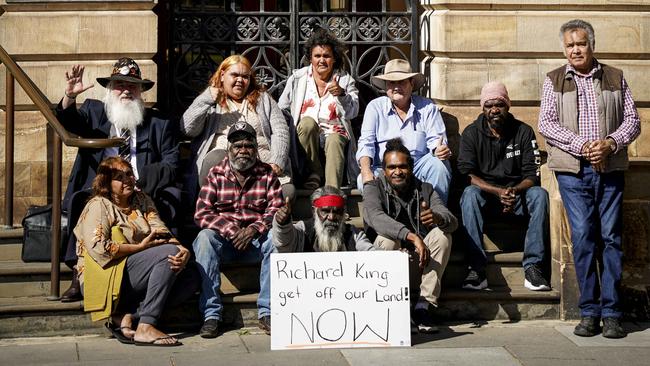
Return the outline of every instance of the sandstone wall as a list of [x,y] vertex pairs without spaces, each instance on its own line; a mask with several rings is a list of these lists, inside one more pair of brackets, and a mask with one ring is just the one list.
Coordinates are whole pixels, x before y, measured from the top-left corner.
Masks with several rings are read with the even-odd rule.
[[[480,114],[479,100],[481,87],[488,81],[499,80],[506,84],[513,104],[510,112],[537,129],[540,95],[546,72],[566,63],[559,40],[559,28],[566,21],[577,18],[587,20],[594,26],[596,38],[595,55],[600,61],[621,68],[624,72],[640,112],[642,127],[642,134],[628,149],[633,160],[631,169],[627,172],[624,211],[624,290],[626,294],[626,315],[639,318],[648,318],[650,314],[648,291],[650,280],[650,198],[646,188],[650,165],[650,86],[647,82],[650,69],[650,1],[636,0],[587,0],[579,1],[559,0],[493,1],[471,0],[432,0],[423,2],[421,47],[424,57],[422,67],[430,81],[426,94],[435,100],[447,114],[452,126],[450,141],[456,145],[458,134]],[[570,232],[554,177],[545,168],[542,172],[543,184],[548,190],[551,198],[551,214],[553,286],[560,289],[562,296],[561,315],[564,319],[577,317],[577,290],[571,253]],[[545,147],[544,139],[538,134],[540,146]]]
[[[100,76],[108,76],[116,59],[122,56],[132,57],[138,61],[144,77],[156,81],[158,68],[151,58],[158,52],[158,17],[152,10],[157,1],[79,2],[52,2],[30,3],[0,0],[0,45],[17,60],[19,65],[44,93],[51,103],[59,103],[65,84],[64,73],[74,64],[86,64],[84,80],[96,86],[77,98],[79,104],[87,98],[102,98],[105,91],[94,79]],[[51,162],[51,154],[48,150],[46,121],[16,82],[15,145],[14,213],[13,224],[19,224],[28,205],[45,204],[48,200],[47,172]],[[0,65],[0,140],[0,207],[4,207],[5,117],[5,68]],[[63,177],[63,189],[65,190],[68,175],[77,149],[64,147]],[[156,102],[156,87],[143,95],[147,102]],[[4,210],[0,211],[0,222],[5,223]]]

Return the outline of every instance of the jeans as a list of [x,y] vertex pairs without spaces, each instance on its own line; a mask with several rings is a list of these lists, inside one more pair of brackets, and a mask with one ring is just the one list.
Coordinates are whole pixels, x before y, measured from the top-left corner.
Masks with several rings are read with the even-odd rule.
[[[615,172],[603,174],[596,173],[588,163],[582,163],[579,173],[556,173],[559,189],[570,224],[574,263],[580,292],[579,305],[581,316],[621,318],[622,314],[619,303],[619,290],[622,273],[622,206],[624,182],[624,172]],[[602,269],[598,278],[597,258],[600,256],[599,249],[602,244]]]
[[[441,160],[431,154],[427,154],[415,161],[413,174],[422,181],[430,183],[445,205],[447,202],[451,177],[451,167],[448,160]],[[383,175],[383,170],[381,166],[376,166],[372,168],[375,176]],[[359,175],[357,179],[357,186],[360,191],[363,191],[363,184],[361,175]]]
[[202,282],[202,290],[199,301],[199,307],[204,316],[204,320],[213,319],[221,320],[223,307],[220,295],[221,276],[220,267],[221,263],[257,263],[261,261],[260,279],[260,290],[257,301],[259,319],[270,314],[270,255],[274,248],[270,231],[256,239],[243,251],[236,250],[230,240],[224,238],[215,231],[210,229],[202,229],[193,243],[193,247],[201,276]]
[[[468,235],[467,259],[472,269],[479,271],[484,270],[487,263],[487,258],[483,248],[483,238],[484,216],[491,217],[501,215],[501,204],[498,197],[483,191],[475,185],[471,185],[465,188],[461,198],[462,223]],[[544,258],[544,252],[549,243],[549,204],[548,193],[542,187],[534,186],[525,191],[525,203],[522,196],[518,195],[513,214],[529,218],[528,227],[526,233],[524,246],[523,267],[527,268],[534,264],[540,264]]]

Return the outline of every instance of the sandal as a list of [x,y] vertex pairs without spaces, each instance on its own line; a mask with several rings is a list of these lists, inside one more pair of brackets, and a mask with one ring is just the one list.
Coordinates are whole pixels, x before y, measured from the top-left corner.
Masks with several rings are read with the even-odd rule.
[[175,338],[172,336],[163,336],[150,341],[134,341],[135,345],[138,346],[147,346],[168,347],[181,346],[182,344],[180,341],[176,340],[175,342],[171,343],[155,343],[163,340]]
[[318,189],[320,186],[320,176],[314,173],[312,173],[305,181],[302,187],[308,190],[313,190],[311,191]]
[[112,336],[116,339],[121,343],[126,344],[134,344],[135,342],[133,338],[128,337],[123,334],[122,330],[125,329],[132,329],[128,327],[121,327],[113,326],[110,322],[106,322],[105,324],[105,328],[108,329]]

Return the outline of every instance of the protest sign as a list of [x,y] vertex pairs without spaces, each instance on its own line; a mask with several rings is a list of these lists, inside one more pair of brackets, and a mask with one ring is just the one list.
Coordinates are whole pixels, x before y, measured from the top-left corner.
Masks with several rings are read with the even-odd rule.
[[306,253],[271,254],[271,319],[272,323],[271,350],[318,348],[410,346],[410,335],[408,254],[400,251],[370,251],[364,252]]

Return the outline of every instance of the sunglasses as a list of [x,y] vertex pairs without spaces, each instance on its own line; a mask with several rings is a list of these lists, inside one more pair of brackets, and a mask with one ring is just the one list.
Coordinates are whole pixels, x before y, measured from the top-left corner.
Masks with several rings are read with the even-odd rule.
[[125,171],[119,170],[115,170],[113,171],[112,180],[114,180],[124,182],[129,182],[133,180],[134,179],[134,175],[133,171],[129,170]]

